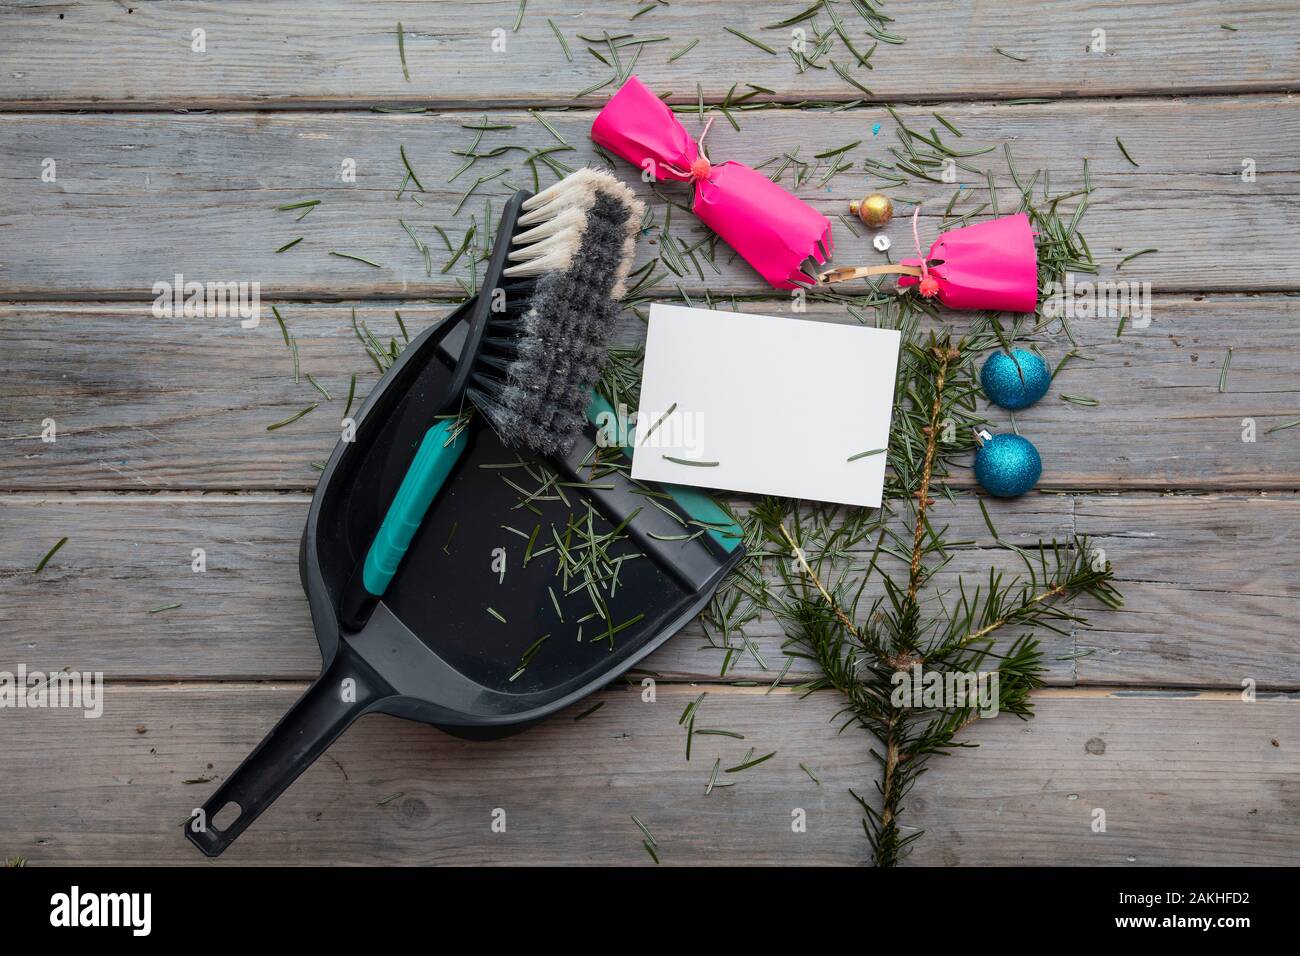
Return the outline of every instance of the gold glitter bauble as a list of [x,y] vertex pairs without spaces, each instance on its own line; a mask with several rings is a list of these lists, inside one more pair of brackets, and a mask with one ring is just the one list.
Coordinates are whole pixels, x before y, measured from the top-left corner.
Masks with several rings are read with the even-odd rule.
[[860,201],[854,201],[850,203],[850,212],[858,217],[865,224],[874,228],[884,227],[893,217],[893,205],[889,197],[880,193],[872,193]]

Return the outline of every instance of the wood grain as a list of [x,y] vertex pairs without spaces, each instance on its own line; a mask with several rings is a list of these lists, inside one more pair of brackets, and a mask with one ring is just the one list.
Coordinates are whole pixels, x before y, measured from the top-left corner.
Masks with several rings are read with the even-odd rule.
[[[293,382],[293,358],[265,304],[260,327],[244,331],[234,319],[154,319],[145,306],[81,304],[0,306],[0,488],[18,490],[312,489],[318,474],[311,462],[325,459],[337,440],[352,374],[357,374],[355,410],[378,374],[353,331],[348,306],[281,303],[279,308],[299,348],[300,381]],[[1284,296],[1157,297],[1150,326],[1117,333],[1115,319],[1072,321],[1079,356],[1065,367],[1048,397],[1020,415],[1018,423],[1043,453],[1045,489],[1130,488],[1160,489],[1292,489],[1300,487],[1300,429],[1267,430],[1300,419],[1300,350],[1289,330],[1300,320],[1300,301]],[[397,305],[412,335],[445,313],[444,306],[398,303],[360,307],[356,315],[385,342],[401,336],[393,312]],[[1040,335],[1042,350],[1053,366],[1074,346],[1058,331]],[[642,341],[645,325],[628,315],[614,337],[629,344]],[[853,322],[840,307],[811,303],[804,317]],[[744,311],[789,315],[789,301],[741,302]],[[1012,425],[1005,410],[981,407],[997,431]],[[270,426],[319,401],[321,407],[290,425],[268,432]],[[1217,390],[1228,347],[1234,350],[1224,393]],[[58,441],[42,442],[42,422],[56,421]],[[1096,399],[1096,408],[1061,401],[1061,394]],[[334,398],[328,402],[304,377],[309,372]],[[954,485],[971,486],[971,474],[958,471]]]
[[[601,32],[668,39],[648,45],[634,67],[643,79],[683,100],[694,98],[697,79],[709,99],[722,99],[737,80],[770,88],[778,100],[852,99],[862,94],[825,67],[828,60],[848,66],[855,58],[838,40],[819,66],[799,73],[785,49],[792,41],[791,29],[763,29],[809,6],[796,0],[717,0],[665,6],[630,22],[631,5],[530,0],[519,32],[513,32],[519,0],[479,0],[457,3],[319,1],[308,16],[293,2],[152,2],[113,4],[63,1],[7,4],[0,8],[0,109],[301,107],[362,108],[375,103],[452,106],[571,105],[577,93],[611,76],[613,70],[588,53],[581,33],[608,59]],[[875,70],[855,69],[856,78],[884,100],[915,100],[1279,90],[1300,84],[1292,36],[1292,7],[1281,0],[1227,5],[1211,0],[1184,0],[1173,17],[1157,3],[1054,4],[1049,18],[1030,0],[989,3],[914,0],[883,4],[905,45],[880,44],[872,59]],[[846,3],[840,13],[856,48],[865,54],[874,41]],[[773,56],[720,29],[727,24],[778,50]],[[403,23],[410,81],[404,79],[396,39],[397,22]],[[565,34],[574,59],[569,62],[546,20]],[[206,52],[192,50],[194,29],[205,30]],[[670,65],[668,58],[694,38],[699,45]],[[1093,49],[1098,28],[1105,30],[1105,51]],[[575,101],[602,102],[608,88]],[[734,70],[709,69],[722,63],[737,64]],[[505,45],[493,47],[494,28]],[[999,55],[1000,46],[1023,61]],[[823,15],[815,29],[831,26]]]
[[[655,834],[663,864],[857,864],[869,856],[849,788],[869,794],[875,771],[866,736],[854,727],[837,734],[835,695],[712,688],[697,712],[697,725],[732,730],[746,739],[696,735],[688,763],[679,715],[698,689],[659,685],[653,703],[643,702],[641,686],[606,690],[601,709],[575,724],[583,704],[517,737],[490,743],[461,742],[423,726],[380,716],[363,718],[287,791],[217,864],[651,864],[632,814]],[[919,864],[1257,865],[1295,863],[1300,853],[1300,782],[1294,757],[1300,712],[1296,699],[1262,699],[1247,705],[1231,694],[1147,695],[1061,692],[1038,695],[1036,718],[1027,724],[1009,716],[978,722],[967,733],[980,747],[937,760],[910,799],[906,824],[928,830],[909,862]],[[179,825],[286,710],[302,686],[193,685],[110,687],[101,719],[87,720],[70,709],[9,711],[0,750],[7,771],[0,777],[0,856],[24,856],[33,864],[199,864],[204,860],[182,837]],[[750,747],[777,755],[746,772],[717,775],[728,787],[703,794],[715,759],[734,767]],[[792,833],[793,810],[806,811],[807,833]],[[506,813],[506,833],[491,832],[493,810]],[[1091,832],[1096,809],[1105,810],[1105,833]]]
[[[7,495],[0,498],[7,533],[0,541],[0,613],[8,623],[0,640],[0,666],[102,670],[113,679],[306,679],[319,672],[319,657],[297,571],[297,544],[306,515],[306,495]],[[1300,496],[1079,496],[1037,495],[1013,502],[986,502],[999,539],[994,541],[975,500],[936,505],[934,520],[949,528],[952,558],[927,591],[928,600],[953,599],[959,575],[967,575],[968,591],[994,567],[1013,575],[1023,569],[1017,556],[999,546],[1034,547],[1042,538],[1087,535],[1112,563],[1127,605],[1118,611],[1079,603],[1090,624],[1059,636],[1041,630],[1049,684],[1240,688],[1247,679],[1266,689],[1300,689],[1300,657],[1288,622],[1300,615],[1300,572],[1285,557],[1300,529]],[[719,681],[725,651],[696,621],[644,663],[644,669],[670,680]],[[725,679],[772,684],[785,666],[780,624],[767,616],[745,627],[757,653],[735,653]],[[70,540],[38,576],[30,572],[50,546],[65,534]],[[206,572],[191,571],[191,551],[200,546],[206,552]],[[795,683],[810,672],[796,661],[786,678]]]
[[[154,284],[180,273],[190,280],[258,282],[264,298],[434,297],[460,293],[454,278],[469,275],[465,259],[445,275],[440,271],[452,258],[433,227],[443,227],[457,246],[475,215],[483,227],[485,199],[494,198],[496,211],[514,188],[533,185],[521,151],[487,159],[449,184],[462,159],[450,151],[469,146],[479,114],[300,113],[32,115],[0,115],[0,296],[16,300],[117,298],[152,302]],[[1224,290],[1287,291],[1300,288],[1300,261],[1278,255],[1262,270],[1253,258],[1265,235],[1270,249],[1300,245],[1300,174],[1291,158],[1300,135],[1300,113],[1286,96],[1060,102],[1042,105],[956,105],[945,111],[971,148],[1008,143],[1026,182],[1036,168],[1048,170],[1052,196],[1070,194],[1083,187],[1081,157],[1088,157],[1093,192],[1082,228],[1105,278],[1150,281],[1157,293]],[[874,107],[839,112],[769,111],[741,114],[741,133],[715,122],[709,141],[713,157],[759,164],[788,151],[805,157],[861,140],[844,158],[854,166],[821,186],[817,175],[798,192],[832,218],[838,264],[882,261],[863,229],[853,236],[837,217],[881,180],[864,171],[863,158],[889,159],[885,148],[897,145],[892,116]],[[772,292],[752,270],[723,246],[714,263],[662,284],[658,291]],[[499,111],[492,119],[517,128],[485,134],[480,151],[513,145],[533,150],[560,145],[531,114]],[[588,137],[592,112],[555,113],[550,121],[574,150],[554,155],[570,166],[599,162]],[[921,181],[893,188],[894,196],[923,201],[921,235],[933,239],[955,186]],[[962,161],[993,173],[1004,211],[1018,200],[1002,149]],[[987,198],[986,177],[956,169],[963,200],[954,209],[974,212]],[[427,193],[395,199],[405,174],[398,146],[403,146]],[[912,245],[902,204],[888,231],[898,252]],[[398,219],[405,219],[433,250],[432,276]],[[693,217],[677,212],[673,234],[692,241],[701,227]],[[322,203],[301,222],[276,206],[311,199]],[[923,130],[936,123],[928,110],[902,109],[903,120]],[[482,186],[457,210],[476,178],[508,168],[513,171]],[[655,253],[658,227],[638,245],[642,261]],[[1159,250],[1116,270],[1124,256],[1152,246]],[[57,182],[41,181],[44,160],[55,159]],[[615,172],[652,197],[621,160]],[[383,268],[337,258],[331,251],[368,257]],[[663,194],[682,202],[688,195],[681,186],[665,185]],[[356,182],[342,182],[345,159],[356,163]],[[1129,165],[1114,141],[1120,136],[1140,167]],[[1257,164],[1253,183],[1240,179],[1247,158]],[[304,241],[279,256],[273,251],[300,235]]]
[[[1282,1],[1083,4],[914,0],[886,5],[906,45],[882,44],[853,77],[874,91],[863,106],[831,113],[809,101],[851,103],[863,95],[831,68],[799,71],[783,49],[771,56],[720,28],[726,23],[779,49],[791,33],[762,28],[807,6],[797,0],[696,0],[628,19],[635,6],[531,0],[517,32],[518,0],[428,3],[267,2],[28,0],[0,5],[0,614],[0,668],[104,670],[111,685],[102,719],[54,709],[0,712],[0,855],[42,864],[201,864],[179,822],[236,766],[314,677],[320,662],[297,577],[296,548],[319,461],[333,447],[353,375],[357,406],[378,376],[352,331],[351,310],[384,340],[437,320],[469,271],[441,268],[471,220],[532,179],[512,149],[448,183],[481,115],[516,128],[485,133],[484,147],[559,145],[526,107],[539,107],[573,150],[555,156],[572,166],[600,162],[587,131],[614,86],[573,96],[610,75],[577,34],[671,38],[646,45],[634,72],[677,105],[718,104],[760,84],[754,99],[804,109],[731,110],[740,131],[719,117],[708,137],[713,157],[757,164],[786,151],[805,157],[855,141],[850,170],[798,192],[833,219],[839,265],[883,260],[836,218],[878,182],[863,165],[898,144],[886,100],[922,132],[937,124],[934,108],[965,131],[964,148],[1009,142],[1020,170],[1047,169],[1053,196],[1080,189],[1085,155],[1094,190],[1083,229],[1105,277],[1153,283],[1152,324],[1086,318],[1033,336],[1051,362],[1078,350],[1047,396],[1016,423],[1044,452],[1043,494],[988,503],[995,540],[960,471],[934,513],[956,543],[928,597],[950,595],[959,575],[1017,567],[1008,545],[1086,533],[1116,567],[1124,609],[1085,608],[1093,626],[1044,637],[1048,678],[1033,721],[980,720],[968,732],[980,748],[937,761],[908,800],[907,826],[927,829],[910,864],[1252,865],[1298,863],[1300,656],[1293,638],[1300,579],[1291,557],[1300,528],[1300,427],[1297,348],[1300,224],[1294,4]],[[655,832],[664,864],[860,864],[869,856],[849,787],[870,794],[877,770],[861,731],[836,732],[837,695],[768,687],[782,667],[780,626],[761,618],[728,674],[698,620],[644,663],[658,680],[654,704],[624,680],[520,737],[477,745],[386,716],[363,719],[260,820],[220,864],[651,864],[632,814]],[[264,322],[153,318],[153,284],[180,273],[190,280],[259,282]],[[656,286],[659,298],[750,296],[738,308],[776,315],[792,311],[724,248],[715,263]],[[956,187],[959,213],[988,200],[985,177],[959,169],[957,183],[894,186],[900,216],[887,230],[898,258],[912,244],[905,218],[920,199],[922,240],[930,241]],[[704,690],[701,723],[746,737],[697,736],[687,763],[680,710]],[[714,758],[733,766],[750,746],[777,756],[703,794]],[[993,173],[1003,210],[1019,199],[1001,149],[965,161]],[[398,198],[403,145],[428,192]],[[300,375],[268,309],[274,299],[299,347]],[[432,276],[397,220],[404,219],[434,249]],[[674,212],[675,236],[701,235],[694,218]],[[477,176],[511,168],[456,208]],[[629,314],[616,335],[635,344],[645,329]],[[813,304],[811,318],[853,321],[842,309]],[[642,262],[658,253],[658,223],[639,245]],[[395,40],[401,20],[411,80],[404,80]],[[275,206],[320,198],[306,219]],[[38,576],[34,565],[65,534],[69,541]],[[206,548],[209,571],[190,571],[192,548]],[[808,833],[791,833],[792,809],[807,810]],[[273,432],[268,427],[319,401],[314,412]],[[507,833],[490,832],[495,807],[508,812]],[[851,14],[850,33],[863,51],[872,42]],[[330,250],[373,258],[380,269],[328,255]],[[568,38],[575,60],[567,61],[547,19]],[[46,418],[57,422],[58,442],[39,441]],[[374,106],[429,108],[421,114],[372,112]],[[1004,411],[986,410],[996,430],[1012,427]],[[823,64],[850,62],[839,40]]]

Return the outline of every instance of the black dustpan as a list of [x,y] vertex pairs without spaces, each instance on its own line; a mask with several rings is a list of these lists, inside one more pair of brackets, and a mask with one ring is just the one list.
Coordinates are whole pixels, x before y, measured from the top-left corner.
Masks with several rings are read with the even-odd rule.
[[[543,460],[505,448],[487,426],[470,425],[468,446],[416,533],[395,578],[358,633],[341,626],[340,599],[445,394],[470,302],[411,342],[373,390],[357,417],[356,441],[337,445],[314,495],[300,549],[300,570],[323,660],[323,674],[185,825],[187,837],[208,856],[220,855],[356,718],[373,710],[428,723],[457,736],[487,740],[522,730],[605,685],[661,645],[703,608],[724,576],[743,557],[739,528],[705,496],[695,490],[642,485],[606,465],[615,449],[593,450],[597,433],[590,426],[564,461]],[[614,532],[618,541],[602,547],[601,567],[618,566],[614,581],[592,586],[572,569],[582,561],[583,542]],[[497,549],[504,549],[505,573],[500,575]]]

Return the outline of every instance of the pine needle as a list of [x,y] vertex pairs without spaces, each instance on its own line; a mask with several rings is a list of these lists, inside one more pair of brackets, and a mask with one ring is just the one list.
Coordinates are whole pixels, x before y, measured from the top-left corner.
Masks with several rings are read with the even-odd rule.
[[347,402],[343,417],[347,418],[352,406],[354,399],[356,387],[356,376],[354,372],[351,376],[350,381]]
[[575,722],[579,721],[589,716],[604,706],[605,701],[599,701],[581,713],[574,717]]
[[1139,167],[1139,164],[1133,159],[1125,145],[1118,136],[1114,139],[1117,145],[1124,157],[1132,166]]
[[1116,267],[1117,272],[1126,263],[1140,256],[1152,253],[1159,252],[1158,248],[1153,247],[1140,250],[1129,255],[1120,260]]
[[314,403],[283,420],[270,425],[266,426],[266,431],[274,431],[293,423],[297,421],[314,410],[319,407],[319,403]]
[[409,175],[412,181],[421,192],[426,192],[421,182],[415,173],[411,165],[403,144],[399,144],[399,152],[407,174]]
[[723,772],[730,773],[742,772],[766,761],[776,755],[776,750],[760,757],[747,760],[736,766],[727,769]]
[[654,836],[640,819],[634,815],[631,815],[631,819],[642,833],[646,841],[653,847],[658,847],[659,844]]
[[681,48],[669,56],[667,62],[672,63],[692,50],[699,42],[699,38],[694,38]]
[[335,251],[330,251],[329,255],[359,262],[375,268],[383,268],[380,264],[369,259],[352,254]]
[[396,29],[399,54],[403,75],[406,82],[410,82],[410,75],[407,63],[404,42],[404,31],[401,22],[398,20]]
[[740,31],[729,26],[724,26],[723,29],[727,32],[766,52],[771,55],[777,55],[777,50],[766,44]]
[[70,539],[65,535],[44,555],[33,570],[32,574],[39,574],[46,566],[51,559],[67,542]]
[[678,458],[664,454],[662,457],[671,462],[678,464],[696,467],[717,467],[720,463],[716,461],[698,461]]
[[566,59],[569,62],[573,62],[573,57],[569,46],[565,38],[552,19],[548,18],[547,22],[560,44]]
[[644,444],[649,438],[660,426],[663,422],[669,418],[678,407],[678,403],[674,402],[653,424],[649,430],[642,436],[640,443]]

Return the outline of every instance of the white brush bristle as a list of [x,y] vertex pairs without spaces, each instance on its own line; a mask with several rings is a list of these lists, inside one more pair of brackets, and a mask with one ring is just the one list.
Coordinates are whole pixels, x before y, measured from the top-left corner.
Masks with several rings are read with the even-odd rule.
[[513,264],[504,270],[504,275],[514,277],[540,275],[548,272],[568,270],[581,247],[597,197],[604,194],[626,205],[629,210],[627,232],[613,288],[614,300],[620,300],[625,292],[625,279],[630,270],[635,249],[635,240],[645,213],[644,205],[627,186],[609,174],[592,168],[583,168],[528,199],[522,205],[523,214],[518,217],[517,225],[533,227],[514,235],[508,259]]

